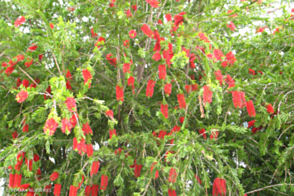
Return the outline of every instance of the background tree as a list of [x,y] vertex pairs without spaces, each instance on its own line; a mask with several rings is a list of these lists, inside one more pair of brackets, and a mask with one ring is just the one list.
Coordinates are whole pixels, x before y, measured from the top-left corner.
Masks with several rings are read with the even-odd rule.
[[[265,1],[155,0],[138,1],[92,0],[85,1],[14,0],[0,2],[0,47],[1,75],[0,144],[2,151],[0,155],[0,176],[5,179],[5,195],[98,195],[139,195],[241,195],[290,195],[294,192],[292,184],[294,143],[293,130],[293,38],[293,17],[288,2]],[[251,30],[246,33],[238,33],[239,28]],[[282,17],[272,17],[276,12],[282,12]]]

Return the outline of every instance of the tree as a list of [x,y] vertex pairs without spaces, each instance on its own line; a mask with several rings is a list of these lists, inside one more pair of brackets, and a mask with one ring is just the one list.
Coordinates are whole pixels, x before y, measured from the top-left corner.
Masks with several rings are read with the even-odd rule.
[[[5,194],[16,195],[98,195],[139,195],[214,195],[291,195],[294,191],[292,182],[294,145],[293,128],[293,80],[294,76],[293,59],[293,18],[290,7],[282,1],[257,1],[165,0],[125,1],[91,0],[87,1],[13,0],[0,2],[1,15],[0,24],[0,60],[2,64],[0,78],[1,111],[0,142],[2,151],[0,155],[0,175],[5,181]],[[283,12],[281,17],[273,17],[276,12]],[[238,30],[251,29],[246,34]]]

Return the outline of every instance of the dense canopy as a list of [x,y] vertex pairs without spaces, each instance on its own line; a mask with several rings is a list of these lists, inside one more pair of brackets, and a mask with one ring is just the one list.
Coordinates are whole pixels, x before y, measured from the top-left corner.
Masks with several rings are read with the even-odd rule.
[[293,124],[294,97],[293,82],[294,76],[293,35],[294,21],[290,1],[260,0],[128,0],[12,0],[0,1],[0,117],[0,175],[4,180],[4,190],[6,195],[94,195],[124,196],[129,195],[183,195],[196,196],[293,195],[293,163],[294,147]]

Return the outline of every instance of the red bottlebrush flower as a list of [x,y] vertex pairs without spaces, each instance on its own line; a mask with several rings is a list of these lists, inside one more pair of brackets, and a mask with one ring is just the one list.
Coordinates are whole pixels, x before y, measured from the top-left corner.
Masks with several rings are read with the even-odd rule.
[[218,135],[219,135],[219,131],[212,131],[210,136],[210,140],[215,139],[217,139]]
[[187,12],[183,12],[179,13],[179,14],[174,16],[174,21],[175,21],[174,25],[177,27],[181,24],[182,24],[184,20],[183,15],[187,14],[185,13]]
[[50,176],[50,180],[53,181],[54,181],[59,177],[59,173],[57,172],[53,172]]
[[150,79],[147,84],[146,91],[146,97],[152,97],[153,95],[155,84],[156,82],[155,81]]
[[233,79],[230,75],[226,75],[225,82],[229,85],[228,88],[234,87],[235,85],[235,81]]
[[94,32],[94,28],[91,28],[91,31],[92,37],[97,37],[98,36],[97,33]]
[[90,186],[86,186],[85,191],[85,196],[91,196],[92,192],[92,187]]
[[44,133],[49,135],[50,136],[54,135],[55,132],[57,127],[58,127],[59,124],[54,120],[56,119],[51,118],[49,120],[48,118],[43,129]]
[[176,126],[173,127],[172,132],[179,132],[181,128],[182,127],[180,127],[176,125]]
[[249,69],[249,74],[254,75],[256,75],[256,73],[253,69]]
[[172,84],[168,83],[166,85],[165,83],[164,90],[165,94],[170,95],[172,90]]
[[25,62],[25,65],[28,69],[33,63],[33,59],[29,59],[27,60],[29,61]]
[[14,186],[15,188],[19,188],[21,184],[22,176],[22,174],[17,174],[17,172],[14,176]]
[[9,186],[10,188],[14,188],[14,182],[15,174],[10,173],[9,176]]
[[219,81],[221,87],[223,83],[223,76],[221,72],[221,70],[219,70],[213,73],[215,74],[217,80]]
[[266,27],[258,27],[257,31],[255,32],[257,33],[262,32],[260,33],[264,32],[264,31]]
[[158,24],[163,24],[163,23],[159,18],[158,20]]
[[97,196],[98,195],[99,187],[98,185],[93,184],[92,187],[92,196]]
[[15,68],[12,66],[10,66],[6,68],[5,73],[7,76],[11,75],[11,74],[14,70]]
[[143,25],[141,28],[142,32],[147,36],[151,38],[155,35],[154,34],[152,30],[150,29],[148,25],[144,24]]
[[129,40],[125,40],[123,43],[123,45],[127,48],[129,48],[130,43]]
[[136,163],[134,171],[134,175],[137,179],[139,177],[141,172],[142,166],[143,165],[137,165]]
[[273,33],[273,34],[281,32],[279,30],[279,29],[280,28],[276,28]]
[[[201,40],[207,43],[210,43],[210,41],[206,36],[204,33],[200,32],[199,33],[198,35],[200,39]],[[205,53],[205,51],[203,51],[204,49],[203,47],[203,49],[202,52]]]
[[12,134],[12,138],[15,139],[19,136],[18,135],[17,131],[14,131]]
[[71,81],[66,81],[66,89],[71,90],[72,90],[72,88],[70,82]]
[[185,85],[185,89],[187,93],[190,93],[191,89],[191,86],[189,85]]
[[34,51],[39,47],[33,43],[28,49],[30,51]]
[[232,31],[235,31],[236,28],[233,22],[231,20],[228,25],[227,23],[227,27]]
[[23,132],[28,132],[29,128],[29,125],[27,124],[26,123],[23,127]]
[[18,78],[16,83],[17,87],[18,88],[22,83],[21,79],[19,78]]
[[99,37],[96,43],[95,42],[95,47],[99,48],[98,49],[104,45],[105,43],[105,38],[103,37]]
[[115,135],[118,135],[116,133],[116,129],[111,129],[113,130],[109,130],[110,139],[112,139],[113,135],[117,136]]
[[69,70],[67,70],[66,77],[68,80],[72,80],[72,76]]
[[180,117],[179,119],[181,124],[184,122],[185,118],[186,117]]
[[106,113],[107,116],[112,117],[113,117],[113,111],[111,110],[107,110]]
[[193,84],[192,86],[191,84],[192,90],[193,91],[197,91],[198,89],[198,85],[197,84]]
[[111,60],[110,58],[108,62],[112,65],[116,67],[117,61],[117,59],[115,58],[111,58]]
[[135,30],[130,30],[129,33],[130,38],[135,38],[137,34]]
[[84,69],[82,72],[84,80],[84,85],[90,84],[89,85],[89,89],[91,87],[91,83],[92,77],[91,73],[88,69]]
[[195,177],[200,185],[202,184],[201,180],[196,174]]
[[203,95],[203,101],[204,105],[207,103],[211,103],[212,101],[212,92],[209,87],[209,86],[206,85],[202,88],[204,88]]
[[[47,93],[51,94],[51,86],[48,86],[46,90]],[[45,94],[44,97],[45,101],[47,98],[47,96]]]
[[108,176],[104,175],[102,175],[101,178],[100,190],[104,190],[105,191],[108,185]]
[[30,184],[28,182],[27,184],[23,184],[19,186],[19,191],[22,192],[23,192],[29,188]]
[[35,162],[36,162],[40,160],[40,158],[38,154],[34,154],[34,159],[33,157],[34,161]]
[[169,174],[169,176],[168,181],[172,183],[175,183],[176,181],[177,176],[178,174],[176,170],[177,169],[171,168]]
[[231,51],[227,53],[226,56],[226,60],[228,60],[228,61],[232,66],[236,60],[236,59],[233,53]]
[[153,60],[158,61],[162,58],[161,57],[160,51],[157,51],[157,53],[156,51],[152,57]]
[[7,65],[7,63],[3,62],[2,63],[2,67],[6,67]]
[[161,79],[165,80],[166,78],[166,66],[163,64],[162,64],[158,66],[159,78],[160,79]]
[[110,3],[109,6],[111,8],[115,6],[114,3]]
[[77,195],[78,187],[76,187],[72,185],[71,184],[69,192],[69,196],[76,196]]
[[73,150],[77,150],[78,148],[78,141],[76,137],[74,137],[73,140]]
[[[152,162],[151,169],[151,173],[152,173],[154,168],[157,163],[158,162],[154,162],[153,164]],[[159,176],[159,174],[158,170],[156,170],[155,174],[155,178],[156,180]]]
[[171,14],[166,14],[165,17],[167,21],[168,22],[172,21],[172,17]]
[[214,196],[220,196],[218,195],[225,196],[226,194],[226,181],[224,179],[216,178],[213,183],[213,187],[212,194]]
[[86,148],[87,154],[87,156],[88,158],[92,156],[93,154],[93,145],[91,144],[87,144],[86,146],[87,150]]
[[65,102],[66,105],[68,110],[71,112],[77,111],[76,110],[76,103],[74,97],[67,97],[66,101]]
[[88,123],[88,122],[84,124],[83,125],[82,130],[84,133],[85,134],[93,134],[93,132],[91,128]]
[[113,152],[117,155],[121,153],[122,152],[122,148],[119,148]]
[[134,77],[132,76],[131,75],[128,79],[128,86],[134,86]]
[[224,61],[221,63],[222,67],[224,67],[228,66],[229,61],[228,63],[228,61]]
[[25,162],[28,167],[29,170],[32,171],[32,166],[33,162],[32,158],[31,160],[29,160],[26,158],[25,157]]
[[274,113],[274,109],[272,105],[273,104],[269,104],[265,107],[267,107],[267,111],[269,114],[273,114]]
[[251,117],[255,117],[256,115],[254,105],[253,106],[253,101],[251,100],[249,101],[247,101],[246,104],[247,111],[249,116]]
[[75,127],[77,123],[78,117],[78,115],[77,114],[73,114],[71,118],[70,117],[70,121],[72,125],[72,127]]
[[127,17],[133,17],[132,13],[131,13],[130,9],[126,10],[125,9],[125,13]]
[[17,27],[24,23],[26,20],[24,16],[21,16],[15,20],[14,25],[16,27]]
[[60,196],[61,188],[61,184],[55,184],[54,187],[54,196]]
[[158,4],[160,3],[156,0],[144,0],[154,8],[158,8]]
[[206,132],[205,134],[205,129],[203,128],[199,130],[199,134],[201,134],[205,140],[206,138],[207,140]]
[[248,128],[254,127],[254,125],[256,121],[257,120],[252,120],[248,122]]
[[186,108],[186,104],[184,94],[178,94],[177,97],[180,109],[184,108],[185,109]]
[[123,72],[126,73],[130,73],[130,68],[131,64],[129,63],[124,63],[123,66]]
[[27,99],[28,95],[28,92],[24,90],[20,91],[16,96],[16,100],[18,103],[22,103],[23,102]]
[[168,118],[168,104],[161,104],[161,112],[165,118]]
[[169,49],[165,50],[163,50],[163,58],[165,59],[167,66],[168,64],[170,68],[170,66],[172,57],[173,57],[173,50],[172,45],[170,42],[168,45]]
[[74,139],[74,143],[73,147],[74,145],[73,149],[78,151],[79,154],[82,155],[85,153],[86,153],[87,149],[87,147],[85,143],[85,140],[86,139],[82,138],[79,143],[75,137]]
[[52,30],[54,27],[54,26],[51,22],[49,25]]
[[234,106],[236,108],[240,107],[238,108],[242,108],[242,105],[241,92],[237,91],[233,91],[232,93]]
[[99,161],[94,161],[92,164],[90,175],[92,176],[97,174],[99,169],[100,164]]
[[137,5],[133,5],[131,6],[134,11],[138,10],[137,9]]
[[215,50],[213,52],[215,57],[218,61],[222,61],[222,57],[224,57],[224,55],[221,50],[217,49],[213,49]]
[[124,97],[123,86],[121,86],[117,85],[116,88],[116,97],[117,101],[122,101],[123,102],[124,101]]
[[157,137],[160,139],[164,139],[164,138],[166,135],[167,134],[166,131],[162,130],[161,129]]
[[171,196],[177,196],[175,190],[168,189],[168,195]]
[[22,81],[22,84],[26,89],[29,85],[29,81],[25,79]]

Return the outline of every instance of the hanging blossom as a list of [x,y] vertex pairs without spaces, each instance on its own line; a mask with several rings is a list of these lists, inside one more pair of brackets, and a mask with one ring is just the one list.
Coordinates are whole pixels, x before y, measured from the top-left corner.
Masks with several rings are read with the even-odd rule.
[[234,54],[233,55],[232,51],[231,51],[227,53],[226,56],[226,60],[228,60],[228,61],[232,66],[236,60],[236,58]]
[[100,190],[104,190],[105,191],[108,185],[108,176],[104,175],[101,176]]
[[168,118],[168,104],[161,104],[161,112],[165,118]]
[[171,93],[172,91],[172,84],[168,83],[164,85],[164,91],[166,95],[167,93],[168,97]]
[[185,110],[186,106],[185,98],[184,94],[178,94],[177,97],[180,109],[184,108]]
[[169,176],[168,181],[172,183],[175,183],[176,181],[177,176],[178,174],[175,168],[171,168],[169,174]]
[[207,139],[206,132],[205,134],[205,129],[203,128],[199,130],[199,134],[203,136],[204,139]]
[[95,47],[99,48],[98,49],[102,47],[105,43],[105,38],[103,37],[99,37],[96,43],[95,42]]
[[169,189],[168,190],[168,195],[171,196],[177,196],[175,190]]
[[227,26],[230,30],[234,32],[236,28],[233,22],[231,20],[227,25]]
[[123,102],[124,101],[124,97],[123,86],[121,86],[117,85],[116,88],[116,97],[117,101],[122,101]]
[[203,93],[203,101],[204,105],[207,103],[211,103],[212,101],[212,91],[211,91],[209,86],[205,85],[204,87],[203,85],[203,90],[204,88]]
[[79,143],[76,137],[74,137],[73,142],[73,150],[78,151],[79,154],[82,155],[87,152],[87,147],[85,143],[85,139],[83,137],[80,141]]
[[142,166],[143,165],[137,165],[136,163],[134,170],[134,175],[137,179],[139,177],[141,172]]
[[57,172],[53,172],[50,176],[50,180],[53,181],[54,181],[59,177],[59,173]]
[[96,175],[98,173],[100,165],[99,161],[94,161],[92,164],[90,175],[91,176]]
[[21,16],[17,18],[14,23],[14,26],[17,27],[24,23],[26,20],[24,16]]
[[55,184],[54,185],[54,196],[60,196],[61,188],[61,184],[57,184],[59,183]]
[[141,28],[141,31],[147,36],[151,38],[155,35],[154,34],[153,32],[148,25],[144,24],[143,25]]
[[154,92],[155,83],[157,83],[155,81],[150,79],[147,84],[146,89],[146,96],[148,97],[152,97]]
[[129,48],[130,44],[129,40],[125,40],[123,43],[124,47]]
[[225,82],[229,85],[228,88],[231,88],[235,86],[235,82],[233,78],[229,75],[226,75]]
[[214,139],[218,139],[217,138],[219,134],[219,131],[211,131],[210,140]]
[[72,112],[76,111],[76,103],[74,97],[67,97],[66,101],[65,101],[67,108],[70,112]]
[[219,70],[213,73],[215,74],[217,80],[219,81],[220,86],[222,86],[223,82],[223,76],[221,72],[221,70]]
[[113,130],[109,130],[109,135],[111,140],[113,138],[111,137],[118,135],[116,133],[116,129],[111,129]]
[[135,90],[134,92],[135,88],[134,84],[135,80],[133,76],[130,76],[128,79],[127,84],[128,82],[128,86],[131,86],[132,90],[132,94],[135,94]]
[[135,38],[137,34],[138,33],[134,30],[130,30],[129,33],[130,38]]
[[86,145],[87,157],[90,158],[93,154],[93,145],[92,144],[88,144]]
[[21,103],[25,101],[28,97],[28,92],[24,90],[20,91],[16,96],[16,101],[19,103]]
[[158,7],[159,2],[156,0],[144,0],[147,1],[145,2],[149,4],[154,8],[158,8],[159,6]]
[[88,89],[89,88],[91,87],[91,83],[92,77],[91,72],[87,69],[84,69],[82,72],[84,80],[84,85],[89,85]]
[[93,132],[91,128],[88,123],[88,122],[84,124],[83,125],[82,130],[84,134],[84,135],[89,134],[91,134],[92,136]]
[[159,79],[161,79],[165,80],[166,78],[166,66],[163,64],[162,64],[158,66],[158,69]]
[[214,196],[220,196],[218,195],[225,196],[226,194],[226,181],[225,179],[217,178],[216,178],[213,183],[213,187],[212,194]]
[[55,132],[59,124],[56,122],[54,118],[50,118],[49,120],[48,118],[43,129],[44,133],[49,135],[50,136],[54,135]]
[[61,129],[63,133],[70,133],[72,128],[73,128],[73,127],[69,119],[64,118],[63,120],[62,118],[61,125]]
[[252,100],[248,101],[247,100],[246,105],[247,111],[249,116],[251,117],[255,117],[256,115],[256,114],[253,102]]
[[[151,169],[151,173],[152,173],[154,168],[157,164],[157,162],[153,162],[151,166],[151,167],[150,171]],[[155,178],[156,180],[159,176],[159,173],[157,169],[155,172]]]
[[112,54],[108,54],[107,53],[106,58],[110,64],[116,67],[117,63],[117,58],[111,58],[112,56]]
[[221,50],[217,49],[214,49],[213,52],[214,56],[218,61],[222,61],[222,59],[224,56],[224,55]]
[[28,51],[34,51],[39,47],[33,43],[28,49]]
[[269,114],[273,114],[274,113],[274,109],[272,105],[273,104],[267,104],[266,109],[267,107],[267,111]]

